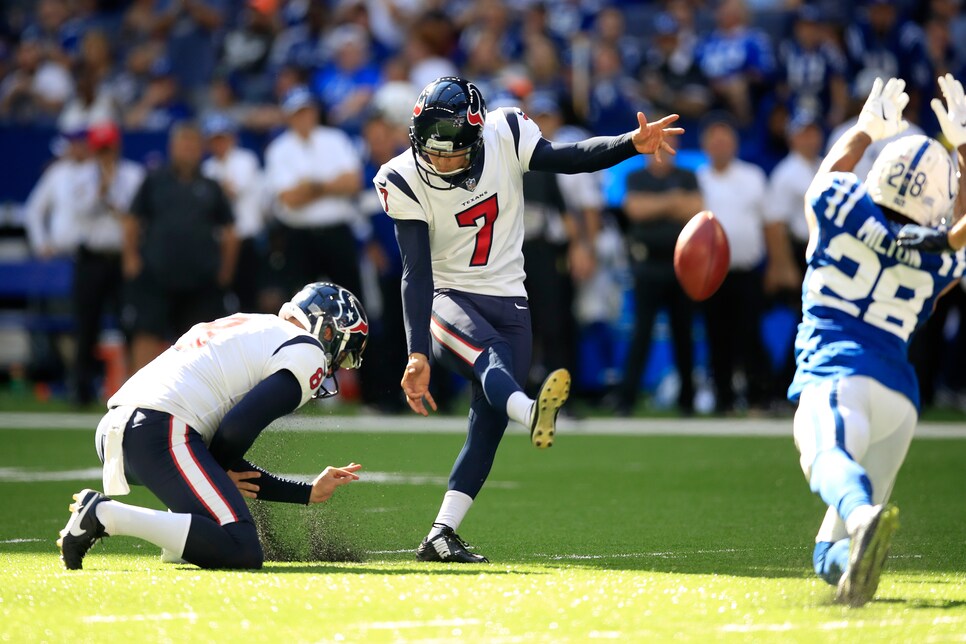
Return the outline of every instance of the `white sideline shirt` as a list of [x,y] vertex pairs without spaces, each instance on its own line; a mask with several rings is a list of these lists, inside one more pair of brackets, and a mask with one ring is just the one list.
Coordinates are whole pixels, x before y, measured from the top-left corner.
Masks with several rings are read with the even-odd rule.
[[706,209],[714,213],[725,231],[730,247],[730,270],[746,270],[754,268],[764,260],[766,252],[763,226],[764,222],[764,203],[766,188],[766,178],[762,168],[735,158],[724,171],[718,172],[709,164],[698,169],[696,175]]
[[77,204],[81,202],[85,191],[84,181],[85,173],[89,176],[91,161],[79,162],[65,158],[57,161],[47,168],[25,202],[24,221],[30,247],[35,254],[46,248],[51,249],[55,255],[72,255],[80,242],[82,232],[78,224],[76,213]]
[[805,213],[805,194],[818,171],[822,161],[821,157],[810,160],[793,151],[777,164],[770,177],[765,204],[765,221],[769,223],[774,222],[785,222],[791,238],[802,244],[808,244],[809,231]]
[[224,158],[210,157],[203,162],[201,168],[202,174],[223,186],[228,185],[234,197],[230,200],[235,220],[235,229],[240,239],[253,238],[260,233],[264,226],[265,199],[264,194],[264,179],[257,156],[250,150],[234,146],[227,153]]
[[79,242],[91,251],[105,253],[120,253],[122,248],[123,233],[120,216],[128,212],[134,197],[144,179],[145,171],[140,164],[123,158],[118,160],[114,178],[104,196],[100,196],[101,169],[95,161],[84,165],[81,171],[81,194],[76,206],[75,215],[79,233]]
[[[274,197],[304,180],[315,181],[329,181],[349,171],[362,173],[362,165],[358,153],[347,135],[339,129],[325,127],[316,127],[308,139],[301,138],[293,130],[287,130],[272,142],[266,150],[266,172],[269,189]],[[353,222],[359,217],[353,198],[346,196],[324,196],[299,208],[288,208],[276,200],[276,213],[279,220],[287,226],[298,228],[320,227]]]

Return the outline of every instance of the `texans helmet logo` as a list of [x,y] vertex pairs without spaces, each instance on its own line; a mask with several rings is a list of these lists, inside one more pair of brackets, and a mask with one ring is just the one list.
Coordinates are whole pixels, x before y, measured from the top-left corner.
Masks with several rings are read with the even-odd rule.
[[484,126],[485,111],[481,109],[482,103],[482,97],[479,91],[475,85],[471,83],[467,83],[469,96],[469,104],[467,108],[467,122],[473,126],[480,127]]
[[425,93],[421,94],[413,108],[413,116],[419,116],[422,112],[426,97]]

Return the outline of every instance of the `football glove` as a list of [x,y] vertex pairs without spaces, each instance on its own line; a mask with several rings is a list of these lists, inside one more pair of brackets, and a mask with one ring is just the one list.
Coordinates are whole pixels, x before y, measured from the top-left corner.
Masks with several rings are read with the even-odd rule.
[[902,113],[909,101],[909,95],[904,91],[905,81],[898,78],[891,78],[883,85],[882,78],[876,78],[871,91],[858,117],[857,127],[863,131],[871,138],[873,142],[894,136],[908,127],[908,123],[902,118]]
[[956,80],[953,75],[947,74],[938,78],[938,83],[946,102],[946,106],[937,98],[932,99],[931,106],[936,115],[943,133],[950,144],[956,148],[966,144],[966,94],[960,81]]
[[897,244],[902,247],[930,253],[936,253],[953,252],[954,250],[949,243],[947,231],[940,229],[912,224],[907,224],[900,229],[897,236]]

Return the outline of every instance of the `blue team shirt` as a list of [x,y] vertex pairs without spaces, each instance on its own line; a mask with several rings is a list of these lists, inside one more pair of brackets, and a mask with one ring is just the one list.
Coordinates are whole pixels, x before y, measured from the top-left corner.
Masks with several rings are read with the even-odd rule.
[[797,371],[788,391],[788,399],[797,401],[804,387],[830,379],[861,375],[873,378],[885,386],[907,396],[919,409],[919,393],[916,375],[906,356],[912,332],[926,321],[943,289],[961,277],[966,269],[966,251],[936,255],[898,247],[894,241],[901,225],[890,221],[868,195],[862,182],[853,173],[829,173],[816,178],[806,195],[806,205],[814,211],[818,225],[818,242],[810,258],[803,286],[803,320],[799,326],[795,347]]

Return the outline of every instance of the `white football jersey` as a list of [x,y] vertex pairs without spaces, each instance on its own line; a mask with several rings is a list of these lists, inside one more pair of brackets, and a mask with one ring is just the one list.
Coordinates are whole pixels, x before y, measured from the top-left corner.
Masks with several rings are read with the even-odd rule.
[[280,370],[287,369],[296,377],[302,388],[301,406],[309,400],[320,385],[326,372],[326,362],[321,345],[315,337],[288,321],[270,314],[237,314],[207,323],[196,324],[171,347],[131,377],[108,402],[108,407],[127,405],[169,413],[198,431],[208,445],[228,411],[259,383]]
[[383,208],[392,219],[426,221],[429,227],[434,285],[436,289],[448,288],[482,295],[525,297],[523,244],[524,232],[523,216],[524,208],[522,177],[528,171],[531,154],[542,136],[538,126],[518,109],[504,108],[488,112],[483,129],[484,153],[482,174],[472,191],[461,186],[450,190],[439,190],[426,185],[419,175],[412,152],[408,150],[383,165],[373,180]]

